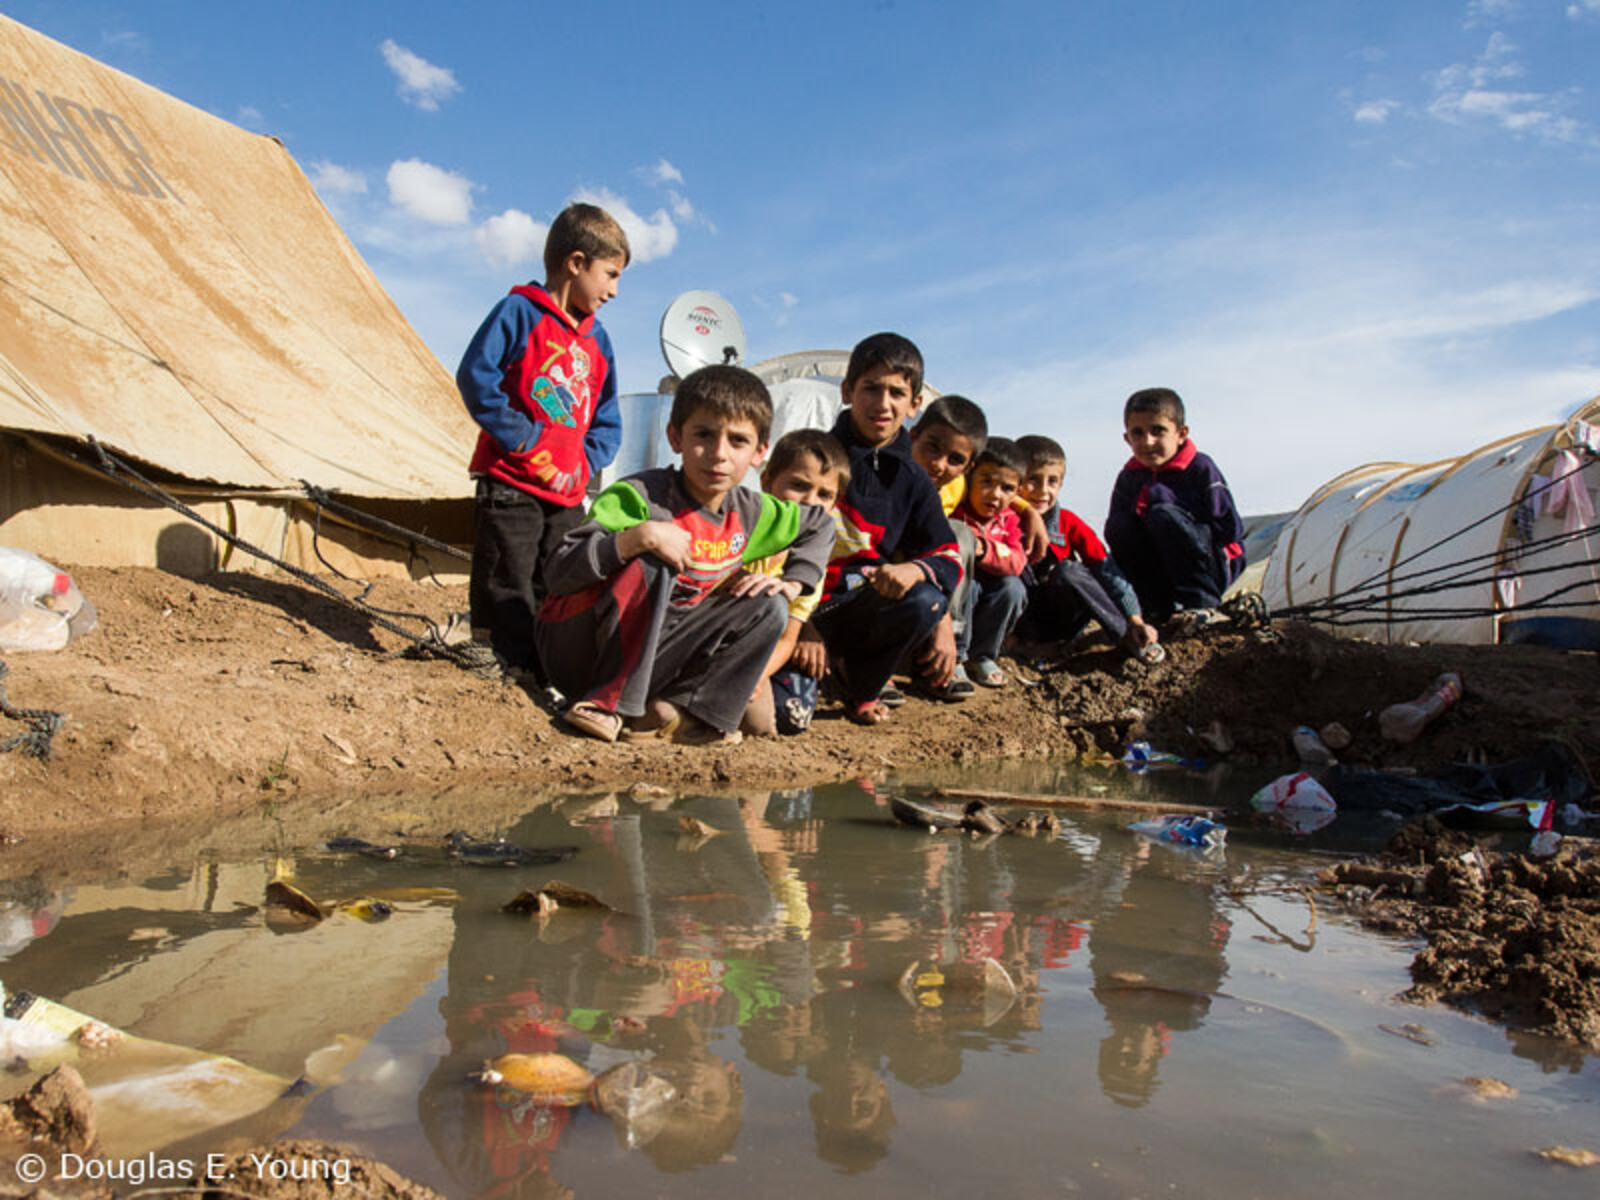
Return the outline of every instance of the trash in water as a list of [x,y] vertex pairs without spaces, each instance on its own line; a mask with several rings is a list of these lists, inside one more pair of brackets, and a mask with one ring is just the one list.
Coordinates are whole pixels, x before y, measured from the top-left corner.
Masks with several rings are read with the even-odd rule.
[[1016,1000],[1018,990],[1009,972],[994,958],[986,957],[979,961],[947,963],[913,961],[903,971],[898,982],[898,989],[907,1002],[919,1010],[937,1010],[949,1016],[976,1015],[984,1026],[992,1025],[1008,1012]]
[[636,1149],[650,1142],[665,1126],[670,1105],[677,1097],[677,1091],[671,1082],[638,1060],[630,1060],[605,1071],[594,1080],[590,1103],[598,1111],[612,1120],[619,1138],[628,1149]]
[[[1502,763],[1488,765],[1459,763],[1408,775],[1339,765],[1322,778],[1344,812],[1388,810],[1408,815],[1439,810],[1445,806],[1479,804],[1494,801],[1554,801],[1559,805],[1584,802],[1595,791],[1586,767],[1565,744],[1549,740],[1530,753]],[[1458,811],[1458,820],[1467,814]]]
[[27,551],[0,546],[0,651],[54,651],[96,627],[97,615],[94,606],[84,598],[71,576]]
[[1573,1167],[1588,1167],[1600,1165],[1600,1155],[1585,1148],[1554,1145],[1535,1150],[1536,1154],[1547,1161]]
[[559,909],[587,908],[610,911],[612,907],[592,894],[561,881],[551,880],[535,890],[525,889],[502,907],[504,912],[522,915],[534,915],[545,916]]
[[680,832],[690,838],[703,839],[718,836],[722,831],[697,818],[682,814],[678,819],[678,824]]
[[371,843],[357,837],[341,836],[329,840],[324,846],[333,853],[356,853],[368,857],[381,860],[392,860],[398,857],[400,851],[397,847]]
[[1141,740],[1129,744],[1120,761],[1136,774],[1154,767],[1179,767],[1202,771],[1206,765],[1203,759],[1188,759],[1169,752],[1156,750],[1146,741]]
[[305,893],[279,877],[269,882],[266,888],[266,903],[268,922],[272,924],[276,915],[280,920],[295,924],[312,924],[322,921],[327,915],[322,908]]
[[1323,743],[1330,749],[1334,751],[1341,751],[1347,748],[1352,744],[1353,738],[1351,734],[1343,724],[1337,721],[1332,721],[1322,726],[1319,731],[1319,735]]
[[1279,777],[1256,792],[1251,799],[1252,806],[1259,811],[1300,810],[1331,813],[1337,811],[1337,805],[1332,795],[1315,779],[1305,771]]
[[1225,846],[1226,827],[1206,817],[1177,815],[1165,815],[1131,823],[1128,828],[1134,832],[1154,840],[1177,846],[1214,850]]
[[572,858],[578,851],[577,846],[523,847],[503,839],[479,840],[459,830],[446,835],[446,843],[453,859],[466,865],[511,867],[555,864]]
[[333,906],[334,911],[371,923],[387,919],[393,914],[393,906],[386,901],[370,897],[359,897],[337,902]]
[[526,1094],[545,1104],[573,1107],[581,1103],[593,1082],[593,1077],[587,1069],[563,1055],[552,1053],[521,1054],[509,1053],[486,1063],[482,1072],[476,1076],[477,1081],[489,1086],[509,1088]]

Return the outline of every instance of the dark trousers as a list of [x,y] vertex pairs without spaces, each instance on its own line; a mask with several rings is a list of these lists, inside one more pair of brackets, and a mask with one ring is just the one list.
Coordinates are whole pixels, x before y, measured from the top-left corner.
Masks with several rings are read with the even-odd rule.
[[649,700],[662,699],[724,732],[736,730],[788,620],[786,603],[780,596],[736,597],[719,591],[684,609],[669,602],[676,573],[651,554],[629,561],[615,576],[580,593],[551,597],[537,628],[541,658],[551,683],[573,700],[586,700],[625,717],[642,715]]
[[507,667],[538,670],[534,639],[534,621],[544,594],[542,566],[564,535],[584,520],[585,505],[558,506],[491,477],[478,478],[475,513],[475,538],[469,585],[470,618],[475,637],[487,642]]
[[812,622],[823,638],[849,703],[860,704],[876,698],[890,678],[901,658],[926,641],[946,611],[948,601],[941,589],[928,582],[919,583],[898,600],[888,600],[864,582],[853,589],[835,597],[817,610]]
[[1135,590],[1147,618],[1162,621],[1178,609],[1215,608],[1227,583],[1227,570],[1221,547],[1213,545],[1212,530],[1176,505],[1152,505],[1142,519],[1107,524],[1109,550]]
[[1018,624],[1018,633],[1027,640],[1038,642],[1070,641],[1093,620],[1097,622],[1119,642],[1127,635],[1128,618],[1088,567],[1078,562],[1069,560],[1058,563],[1043,580],[1028,589],[1028,607]]

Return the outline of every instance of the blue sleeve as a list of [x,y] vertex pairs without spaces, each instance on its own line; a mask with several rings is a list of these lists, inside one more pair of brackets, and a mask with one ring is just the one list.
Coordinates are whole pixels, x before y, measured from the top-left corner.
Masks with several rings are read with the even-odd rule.
[[1085,565],[1124,614],[1129,617],[1141,615],[1141,607],[1134,589],[1112,557],[1108,556],[1099,562],[1086,560]]
[[1225,479],[1213,460],[1206,457],[1205,461],[1207,494],[1206,505],[1207,521],[1213,530],[1214,541],[1219,547],[1236,543],[1242,545],[1244,534],[1243,524]]
[[1125,468],[1116,476],[1105,526],[1105,540],[1112,554],[1118,553],[1117,546],[1119,542],[1126,545],[1136,533],[1140,519],[1135,511],[1139,491],[1142,484],[1141,473]]
[[621,446],[622,428],[615,359],[609,337],[597,322],[594,332],[595,339],[602,352],[606,365],[605,377],[584,442],[586,458],[592,475],[596,475],[614,460]]
[[471,417],[508,453],[521,453],[533,446],[544,425],[513,405],[502,384],[513,357],[523,352],[537,312],[530,303],[518,296],[509,296],[496,305],[470,340],[456,375],[458,390]]

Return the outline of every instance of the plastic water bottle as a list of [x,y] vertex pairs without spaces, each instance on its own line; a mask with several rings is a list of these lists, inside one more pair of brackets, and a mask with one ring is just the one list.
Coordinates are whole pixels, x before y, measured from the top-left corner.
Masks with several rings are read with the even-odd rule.
[[1463,690],[1459,674],[1447,672],[1438,677],[1423,694],[1413,701],[1390,705],[1379,714],[1380,731],[1385,739],[1401,743],[1409,743],[1419,736],[1427,724],[1458,701]]
[[1333,753],[1323,741],[1315,729],[1302,725],[1292,732],[1292,744],[1300,762],[1309,766],[1333,766],[1337,761]]

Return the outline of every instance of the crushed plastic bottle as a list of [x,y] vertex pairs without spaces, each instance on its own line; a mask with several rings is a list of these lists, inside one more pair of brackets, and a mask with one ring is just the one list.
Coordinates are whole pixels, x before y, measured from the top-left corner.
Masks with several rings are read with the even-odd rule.
[[1291,738],[1294,749],[1300,762],[1308,766],[1330,766],[1336,764],[1337,760],[1334,754],[1323,741],[1316,730],[1311,727],[1303,725],[1293,730]]
[[1462,684],[1459,674],[1447,672],[1438,677],[1421,696],[1412,701],[1390,705],[1379,714],[1380,731],[1385,739],[1401,743],[1408,743],[1415,740],[1429,723],[1459,700],[1462,693]]
[[1156,817],[1132,823],[1129,827],[1132,831],[1155,840],[1183,846],[1211,849],[1221,848],[1226,842],[1226,827],[1204,816],[1189,816],[1172,814]]
[[95,613],[69,575],[28,551],[0,546],[0,651],[44,651],[61,649],[75,637],[93,627]]

